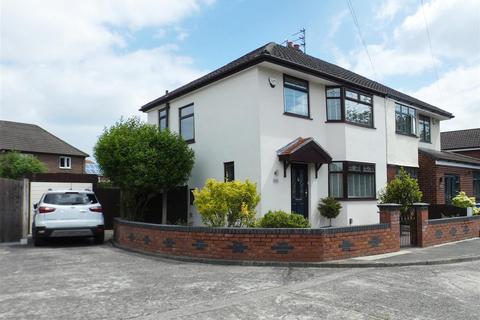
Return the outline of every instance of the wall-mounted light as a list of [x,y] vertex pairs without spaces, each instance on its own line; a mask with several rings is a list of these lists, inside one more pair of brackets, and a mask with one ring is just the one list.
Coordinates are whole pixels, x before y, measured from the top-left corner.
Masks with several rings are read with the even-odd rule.
[[274,175],[277,176],[279,175],[279,173],[278,169],[274,171]]
[[353,218],[349,218],[349,225],[352,225],[353,223]]
[[272,89],[273,88],[277,85],[277,80],[275,78],[271,77],[268,78],[269,82],[270,85]]

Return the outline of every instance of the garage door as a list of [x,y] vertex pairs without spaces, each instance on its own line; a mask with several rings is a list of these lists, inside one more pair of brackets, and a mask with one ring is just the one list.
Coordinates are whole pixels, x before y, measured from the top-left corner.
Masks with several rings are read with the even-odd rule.
[[68,189],[77,190],[82,190],[87,189],[92,190],[92,183],[82,183],[60,182],[30,182],[30,214],[29,233],[31,233],[31,227],[33,220],[33,213],[34,215],[33,205],[38,202],[43,194],[50,189],[55,190],[64,190]]

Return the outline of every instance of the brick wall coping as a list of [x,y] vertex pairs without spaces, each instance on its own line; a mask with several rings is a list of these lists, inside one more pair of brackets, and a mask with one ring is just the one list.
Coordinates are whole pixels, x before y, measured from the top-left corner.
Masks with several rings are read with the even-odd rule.
[[435,219],[427,220],[427,223],[432,225],[441,224],[454,223],[458,222],[467,221],[480,220],[480,216],[470,216],[468,217],[455,217],[449,218]]
[[218,227],[184,226],[156,224],[126,220],[119,218],[115,218],[115,222],[119,224],[148,229],[152,229],[166,231],[189,232],[217,233],[228,234],[317,234],[330,234],[328,235],[339,233],[358,232],[371,230],[386,229],[390,227],[390,223],[384,223],[368,225],[351,226],[343,227],[311,228],[232,228]]

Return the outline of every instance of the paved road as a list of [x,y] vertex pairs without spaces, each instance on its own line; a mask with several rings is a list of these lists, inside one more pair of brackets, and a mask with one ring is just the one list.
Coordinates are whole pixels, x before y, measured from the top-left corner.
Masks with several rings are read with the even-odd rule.
[[162,260],[125,252],[110,245],[95,246],[86,241],[74,241],[66,244],[60,243],[40,248],[21,246],[0,246],[0,319],[336,319],[480,319],[480,261],[448,265],[389,268],[349,269],[334,269],[222,266]]

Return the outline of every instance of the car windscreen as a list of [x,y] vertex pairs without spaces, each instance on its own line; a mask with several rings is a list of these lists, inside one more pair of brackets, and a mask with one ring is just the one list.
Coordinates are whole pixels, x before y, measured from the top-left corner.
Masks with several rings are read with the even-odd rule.
[[49,193],[45,195],[43,202],[47,204],[64,205],[82,205],[99,203],[94,194],[88,193],[70,192],[66,192],[68,193],[62,192],[64,193]]

